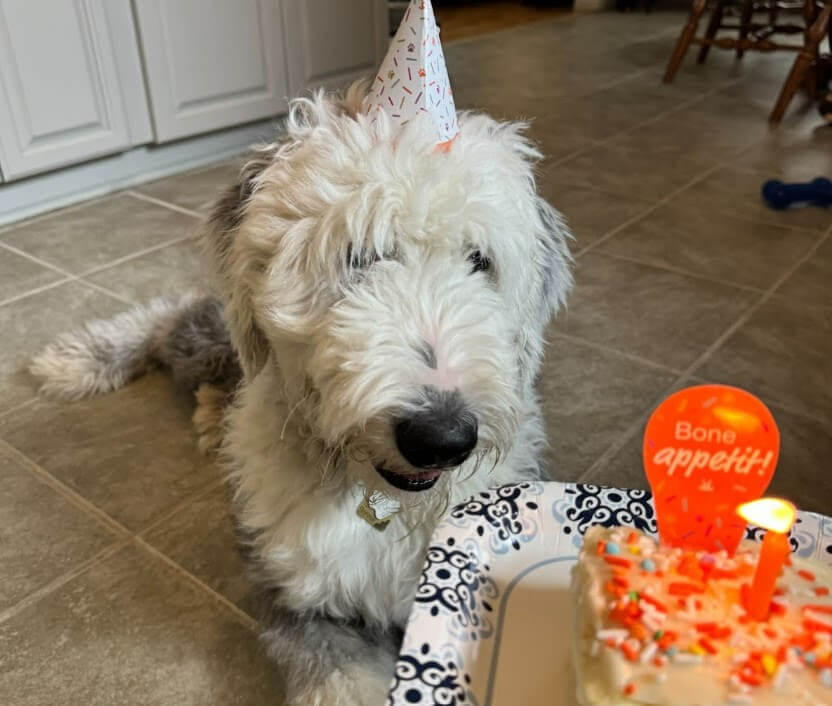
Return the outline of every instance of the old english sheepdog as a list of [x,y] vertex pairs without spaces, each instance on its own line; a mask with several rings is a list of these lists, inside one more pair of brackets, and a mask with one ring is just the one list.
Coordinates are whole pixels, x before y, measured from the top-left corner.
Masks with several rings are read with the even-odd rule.
[[[322,94],[294,101],[281,139],[259,151],[217,203],[202,237],[217,275],[215,298],[192,296],[156,302],[59,338],[31,366],[46,392],[70,399],[114,390],[155,364],[168,366],[181,383],[199,392],[203,431],[210,434],[215,408],[225,406],[221,453],[229,468],[242,547],[267,604],[262,640],[285,672],[290,704],[383,704],[431,533],[445,508],[491,486],[542,477],[540,453],[545,441],[535,384],[543,350],[545,326],[571,286],[568,234],[558,213],[535,192],[534,165],[540,156],[517,123],[500,123],[482,114],[460,113],[460,133],[448,151],[437,151],[432,126],[417,119],[396,133],[384,118],[372,124],[363,109],[365,88],[358,84],[340,96]],[[389,506],[381,515],[372,498]]]

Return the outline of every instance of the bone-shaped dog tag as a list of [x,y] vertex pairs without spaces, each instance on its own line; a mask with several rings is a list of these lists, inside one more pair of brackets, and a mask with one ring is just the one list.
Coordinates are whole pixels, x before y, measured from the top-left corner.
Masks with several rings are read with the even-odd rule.
[[365,489],[362,500],[357,509],[357,514],[369,524],[377,529],[381,530],[385,529],[390,520],[401,508],[400,503],[380,491],[374,491],[371,493]]

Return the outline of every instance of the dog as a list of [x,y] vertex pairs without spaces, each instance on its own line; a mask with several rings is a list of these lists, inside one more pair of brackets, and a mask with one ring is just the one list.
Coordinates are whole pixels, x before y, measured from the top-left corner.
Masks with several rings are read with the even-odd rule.
[[[432,531],[445,508],[491,486],[542,477],[541,454],[545,439],[535,384],[544,348],[544,329],[572,284],[567,228],[558,213],[536,193],[534,170],[540,156],[519,123],[501,123],[475,112],[459,113],[460,132],[448,151],[435,150],[435,135],[426,121],[414,120],[398,133],[383,116],[371,122],[365,110],[366,84],[356,84],[340,95],[320,93],[292,102],[283,136],[258,152],[216,204],[201,237],[216,276],[215,296],[187,296],[157,302],[60,337],[36,358],[31,366],[46,393],[71,399],[116,389],[154,365],[168,366],[180,384],[198,393],[197,419],[205,448],[222,439],[220,452],[228,468],[242,548],[266,604],[262,640],[285,674],[289,703],[325,706],[384,703],[396,656]],[[378,497],[394,509],[389,516],[374,516]]]

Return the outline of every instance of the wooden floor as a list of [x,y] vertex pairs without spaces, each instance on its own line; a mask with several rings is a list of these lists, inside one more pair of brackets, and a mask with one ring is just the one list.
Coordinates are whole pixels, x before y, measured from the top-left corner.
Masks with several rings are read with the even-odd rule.
[[441,26],[442,41],[450,41],[492,32],[509,27],[529,23],[559,15],[568,15],[572,11],[566,8],[545,8],[528,5],[519,1],[487,1],[472,3],[443,5],[442,1],[438,0],[434,3],[434,9]]

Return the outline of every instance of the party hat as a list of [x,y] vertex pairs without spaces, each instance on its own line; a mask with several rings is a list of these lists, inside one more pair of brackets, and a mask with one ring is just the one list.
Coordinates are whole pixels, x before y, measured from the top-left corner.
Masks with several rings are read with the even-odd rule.
[[436,22],[430,0],[411,0],[379,71],[370,89],[368,100],[368,114],[375,119],[380,111],[385,112],[396,127],[401,127],[421,113],[429,113],[437,131],[437,142],[441,145],[449,145],[458,132],[457,116]]

